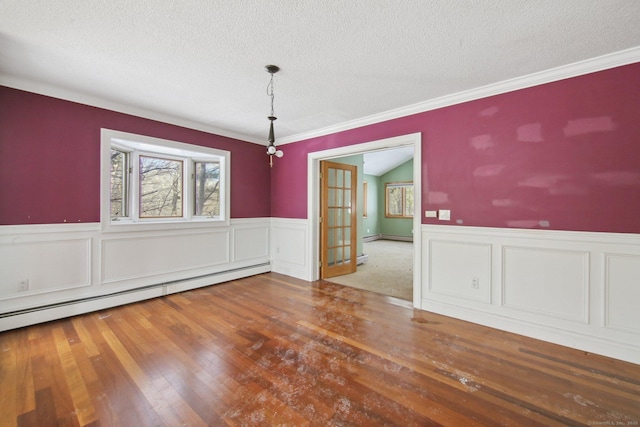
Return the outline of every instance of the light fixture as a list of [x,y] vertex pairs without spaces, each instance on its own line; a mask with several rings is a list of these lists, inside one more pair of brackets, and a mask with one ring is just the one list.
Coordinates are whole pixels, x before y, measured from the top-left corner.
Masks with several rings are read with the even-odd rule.
[[273,165],[273,157],[274,155],[280,159],[283,155],[282,150],[278,150],[275,145],[274,126],[273,122],[278,118],[274,114],[274,74],[278,72],[281,69],[275,65],[266,65],[265,68],[267,72],[271,74],[270,82],[267,87],[267,94],[271,99],[271,114],[268,118],[270,122],[269,132],[268,139],[269,144],[267,147],[267,153],[269,156],[269,163],[272,168]]

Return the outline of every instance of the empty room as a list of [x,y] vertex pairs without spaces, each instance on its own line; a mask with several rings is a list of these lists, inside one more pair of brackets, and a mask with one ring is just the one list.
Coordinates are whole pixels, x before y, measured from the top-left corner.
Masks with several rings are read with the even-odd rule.
[[0,0],[0,426],[549,426],[640,425],[640,2],[633,0],[327,1],[156,1]]

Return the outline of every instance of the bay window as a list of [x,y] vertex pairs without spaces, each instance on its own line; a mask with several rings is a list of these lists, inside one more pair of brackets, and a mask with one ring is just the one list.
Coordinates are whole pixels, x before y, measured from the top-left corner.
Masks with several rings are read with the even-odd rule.
[[105,230],[113,226],[130,225],[142,226],[147,225],[214,222],[229,223],[229,172],[230,153],[226,151],[139,135],[102,129],[102,162],[101,221]]

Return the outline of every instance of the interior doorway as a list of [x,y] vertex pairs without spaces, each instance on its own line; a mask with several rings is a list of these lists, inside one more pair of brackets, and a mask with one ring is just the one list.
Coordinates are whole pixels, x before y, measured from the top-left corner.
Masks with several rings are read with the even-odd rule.
[[405,146],[412,146],[414,154],[413,163],[414,198],[413,227],[414,236],[413,241],[413,307],[420,308],[421,302],[421,292],[422,270],[420,261],[422,256],[420,231],[421,219],[421,181],[422,173],[421,150],[421,133],[416,133],[402,136],[316,152],[308,153],[308,188],[309,250],[311,261],[311,272],[312,280],[318,280],[320,276],[320,248],[321,244],[320,219],[320,162],[324,160],[331,160],[341,157],[370,152],[375,152]]

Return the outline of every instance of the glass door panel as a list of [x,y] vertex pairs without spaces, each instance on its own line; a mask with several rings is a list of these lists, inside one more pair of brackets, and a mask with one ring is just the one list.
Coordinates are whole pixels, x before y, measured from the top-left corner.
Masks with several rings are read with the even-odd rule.
[[322,165],[322,216],[323,220],[321,230],[322,237],[321,266],[321,277],[325,278],[354,272],[356,264],[356,241],[355,237],[356,227],[356,217],[355,206],[357,169],[355,166],[325,161]]

